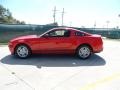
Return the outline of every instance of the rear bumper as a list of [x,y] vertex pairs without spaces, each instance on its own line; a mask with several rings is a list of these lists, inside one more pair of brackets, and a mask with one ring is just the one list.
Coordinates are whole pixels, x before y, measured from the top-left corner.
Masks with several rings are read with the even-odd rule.
[[100,49],[95,51],[93,52],[95,53],[99,53],[103,51],[103,48]]
[[98,53],[103,51],[103,42],[101,37],[97,37],[99,38],[95,38],[97,39],[95,40],[93,46],[94,44],[93,48],[93,52],[95,53]]
[[96,46],[98,47],[94,48],[93,52],[95,53],[99,53],[103,51],[103,45],[99,45],[101,46]]

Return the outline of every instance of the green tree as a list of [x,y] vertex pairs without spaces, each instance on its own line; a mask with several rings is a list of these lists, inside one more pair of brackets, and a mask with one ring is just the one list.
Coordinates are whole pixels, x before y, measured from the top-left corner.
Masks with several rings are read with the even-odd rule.
[[14,24],[25,24],[25,22],[23,21],[16,20],[16,19],[12,17],[12,14],[9,10],[9,9],[4,8],[1,4],[0,6],[0,23]]

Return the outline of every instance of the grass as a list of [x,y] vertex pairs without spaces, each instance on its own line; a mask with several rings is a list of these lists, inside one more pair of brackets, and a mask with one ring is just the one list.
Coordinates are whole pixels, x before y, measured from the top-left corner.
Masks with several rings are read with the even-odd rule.
[[0,45],[8,45],[8,43],[0,43]]
[[8,40],[0,40],[0,45],[8,45]]

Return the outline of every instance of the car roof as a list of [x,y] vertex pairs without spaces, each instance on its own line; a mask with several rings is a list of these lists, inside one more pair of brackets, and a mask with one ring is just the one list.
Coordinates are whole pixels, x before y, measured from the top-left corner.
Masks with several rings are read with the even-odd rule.
[[60,29],[70,30],[81,31],[74,28],[68,27],[56,27],[58,28],[54,28],[51,30]]
[[60,27],[51,29],[52,30],[62,29],[66,30],[75,31],[88,34],[88,35],[92,35],[91,34],[77,29],[69,27]]

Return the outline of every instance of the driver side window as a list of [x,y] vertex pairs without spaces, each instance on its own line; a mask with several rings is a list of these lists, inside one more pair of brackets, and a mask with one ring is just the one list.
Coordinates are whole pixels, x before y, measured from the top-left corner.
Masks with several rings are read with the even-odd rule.
[[52,31],[47,34],[51,37],[67,37],[71,34],[69,32],[71,31],[65,30],[54,30],[56,31]]

